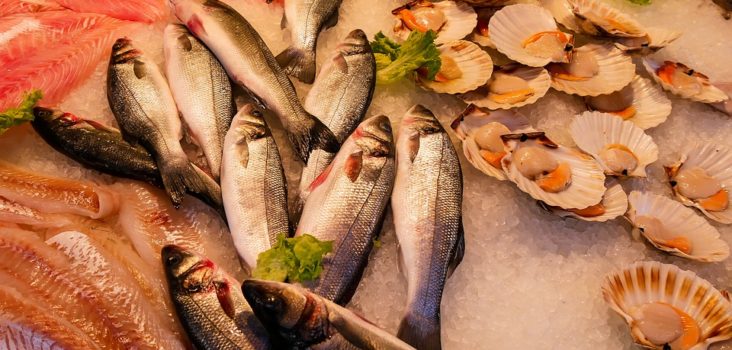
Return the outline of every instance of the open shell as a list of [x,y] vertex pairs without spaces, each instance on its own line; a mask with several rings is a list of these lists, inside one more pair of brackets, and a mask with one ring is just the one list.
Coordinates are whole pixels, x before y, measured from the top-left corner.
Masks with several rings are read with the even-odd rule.
[[[629,85],[618,91],[613,93],[619,95],[619,99],[625,99],[632,100],[630,107],[634,110],[635,114],[629,115],[618,111],[600,110],[597,111],[619,115],[624,119],[632,122],[642,129],[647,129],[655,127],[666,121],[672,110],[672,103],[666,96],[664,92],[649,80],[636,75],[633,80]],[[592,97],[585,97],[589,109],[593,106],[593,100],[606,95]]]
[[[704,75],[679,63],[668,61],[661,63],[647,57],[643,59],[644,67],[654,80],[662,86],[664,90],[670,91],[674,94],[684,98],[699,102],[708,103],[715,103],[728,100],[730,98],[722,90],[712,85]],[[660,77],[658,71],[666,64],[673,65],[681,69],[687,70],[691,74],[698,75],[701,86],[700,90],[688,89],[683,89],[676,87]]]
[[582,96],[595,96],[604,94],[608,94],[621,89],[630,83],[635,75],[635,67],[630,56],[625,55],[622,51],[609,44],[587,44],[574,50],[583,54],[592,55],[596,61],[599,69],[595,75],[584,80],[569,80],[560,78],[554,71],[562,71],[562,64],[551,64],[548,68],[552,77],[552,87],[557,90],[570,94],[574,94]]
[[[524,192],[528,194],[534,199],[542,201],[548,205],[567,209],[576,208],[586,208],[600,202],[606,189],[604,185],[605,175],[597,163],[589,156],[584,154],[577,150],[557,145],[544,136],[543,131],[538,133],[505,135],[503,137],[510,151],[508,155],[502,159],[502,166],[509,180],[513,182]],[[555,193],[546,191],[539,186],[536,181],[526,177],[521,173],[513,160],[514,153],[522,147],[538,147],[543,149],[553,156],[558,163],[566,163],[569,167],[571,174],[571,181],[566,189]]]
[[646,55],[657,51],[665,47],[680,37],[683,33],[656,27],[650,27],[646,29],[647,32],[646,36],[634,38],[616,38],[615,46],[623,51],[630,52],[637,52]]
[[715,221],[726,224],[732,224],[732,205],[728,206],[724,211],[710,211],[705,209],[699,202],[684,196],[677,188],[675,179],[679,171],[683,169],[701,168],[710,176],[719,182],[723,190],[732,191],[732,150],[724,146],[708,143],[705,144],[699,143],[685,149],[678,163],[665,167],[669,182],[676,197],[684,205],[697,208],[706,216]]
[[547,9],[554,17],[557,23],[574,32],[579,33],[583,33],[579,20],[575,15],[573,11],[573,7],[568,0],[541,0],[541,6]]
[[614,219],[623,215],[626,213],[628,206],[628,198],[621,185],[614,181],[609,181],[608,185],[609,185],[600,203],[604,209],[604,212],[600,215],[595,216],[585,215],[579,215],[582,213],[575,210],[571,211],[556,207],[547,206],[543,203],[540,202],[546,209],[561,217],[570,217],[585,221],[596,222],[605,222]]
[[[626,216],[633,225],[633,237],[639,239],[642,234],[652,245],[660,250],[682,257],[703,262],[716,262],[725,260],[729,255],[729,246],[720,236],[719,232],[702,217],[698,215],[691,209],[684,206],[678,202],[666,197],[645,192],[632,191],[629,196],[629,210]],[[649,234],[649,228],[643,228],[642,217],[656,219],[662,224],[666,235],[675,239],[682,238],[690,243],[691,248],[690,252],[685,252],[678,248],[659,241]]]
[[663,345],[654,344],[642,333],[639,320],[633,317],[643,305],[651,303],[663,303],[683,312],[694,320],[700,331],[697,343],[690,349],[699,350],[707,349],[710,344],[732,338],[732,306],[727,298],[707,281],[697,276],[694,272],[682,270],[674,265],[655,262],[638,262],[622,270],[609,274],[602,285],[603,297],[612,309],[625,319],[631,329],[631,334],[638,345],[653,349],[662,349]]
[[[542,67],[551,62],[569,62],[569,52],[573,46],[573,35],[560,32],[551,14],[544,8],[529,4],[517,4],[505,7],[494,14],[489,23],[489,31],[493,42],[498,50],[513,60],[534,67]],[[558,51],[553,55],[538,55],[525,48],[524,43],[536,35],[545,32],[555,33],[563,37],[566,41],[564,52]]]
[[[473,91],[461,95],[461,99],[467,103],[472,103],[485,108],[494,109],[508,109],[533,104],[546,94],[551,85],[551,79],[548,72],[543,68],[522,66],[520,65],[509,65],[495,71],[492,77],[487,84]],[[523,79],[528,85],[530,92],[527,92],[525,99],[514,101],[498,101],[493,98],[494,94],[490,90],[491,85],[495,83],[495,79],[500,77],[501,73]]]
[[480,127],[490,123],[500,123],[507,127],[511,132],[528,131],[532,131],[528,119],[521,114],[514,111],[487,111],[471,104],[453,121],[452,127],[456,134],[462,141],[462,146],[465,157],[475,168],[487,175],[495,178],[499,180],[506,180],[507,178],[502,168],[495,167],[485,160],[481,154],[481,150],[475,139],[476,133]]
[[[493,63],[489,54],[481,49],[477,44],[464,40],[456,40],[440,45],[439,48],[441,57],[447,56],[454,61],[461,74],[459,78],[452,79],[444,81],[434,81],[418,76],[421,84],[428,89],[436,92],[443,93],[454,94],[463,93],[474,90],[483,85],[490,79],[493,69]],[[444,63],[440,71],[446,67]]]
[[572,7],[572,11],[578,19],[578,23],[583,32],[592,35],[598,35],[618,37],[641,37],[646,35],[646,31],[637,21],[623,13],[607,5],[604,1],[596,0],[567,0]]
[[491,18],[498,10],[498,8],[492,7],[488,7],[486,8],[481,8],[476,10],[477,16],[477,24],[472,33],[468,36],[468,40],[472,41],[483,47],[495,48],[495,45],[492,41],[490,37],[490,33],[488,29],[488,24]]
[[[645,168],[658,159],[658,148],[651,138],[643,130],[632,123],[612,114],[597,112],[585,112],[575,117],[569,127],[571,136],[580,149],[593,156],[603,169],[607,175],[638,177],[646,177]],[[635,168],[626,173],[618,173],[609,166],[601,153],[608,148],[616,145],[623,147],[626,151],[630,151],[635,158],[636,164]]]
[[403,40],[407,39],[412,30],[404,22],[399,15],[399,11],[405,8],[410,9],[416,9],[420,7],[430,7],[441,12],[445,20],[444,24],[436,30],[437,36],[435,43],[439,44],[464,38],[471,33],[476,26],[477,22],[477,15],[475,11],[469,4],[459,1],[454,1],[450,0],[437,2],[433,2],[426,0],[415,0],[404,6],[394,10],[393,13],[396,17],[395,19],[394,32],[396,36]]

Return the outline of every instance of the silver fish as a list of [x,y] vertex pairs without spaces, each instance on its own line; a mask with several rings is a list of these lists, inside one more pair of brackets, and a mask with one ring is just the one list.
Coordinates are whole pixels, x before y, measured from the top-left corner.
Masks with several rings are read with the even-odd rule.
[[299,100],[292,83],[260,36],[247,20],[229,6],[217,0],[169,0],[177,17],[214,53],[234,82],[244,88],[260,105],[272,110],[278,117],[288,133],[289,138],[302,161],[306,162],[311,151],[318,148],[333,152],[337,152],[338,144],[333,134],[316,118],[306,112]]
[[219,180],[220,175],[223,141],[235,112],[232,97],[231,85],[224,69],[211,52],[183,26],[178,24],[170,24],[165,28],[164,37],[165,69],[175,101],[188,127],[192,137],[202,149],[214,179]]
[[[375,79],[375,60],[368,39],[362,30],[353,30],[335,50],[331,58],[324,65],[316,81],[305,100],[304,105],[306,110],[319,118],[334,134],[338,142],[342,143],[353,131],[364,116],[370,104],[374,89]],[[308,194],[307,189],[314,179],[328,166],[336,154],[318,149],[311,153],[307,164],[302,173],[300,185],[300,200],[304,201]]]
[[373,245],[374,238],[378,235],[387,203],[392,189],[395,173],[394,147],[391,126],[388,118],[384,116],[370,118],[361,123],[351,136],[347,139],[331,164],[310,186],[311,193],[305,205],[296,235],[311,234],[320,240],[334,241],[334,251],[325,257],[322,273],[313,285],[309,285],[313,291],[343,306],[350,300],[361,277]]
[[447,134],[431,111],[419,104],[408,111],[401,124],[397,144],[397,174],[391,203],[402,264],[408,283],[407,308],[399,328],[398,337],[419,349],[441,349],[440,332],[440,304],[444,286],[449,274],[461,261],[464,253],[464,239],[462,221],[462,174],[457,154]]
[[353,349],[390,350],[406,350],[414,348],[352,312],[322,297],[295,285],[277,282],[253,280],[245,280],[242,286],[243,293],[254,313],[268,331],[273,348],[282,349],[348,350]]
[[283,28],[285,23],[290,27],[293,45],[282,52],[276,57],[277,61],[287,73],[308,84],[312,84],[315,78],[316,66],[316,50],[317,42],[320,31],[327,27],[333,27],[338,21],[338,10],[342,0],[287,0],[285,4],[283,23]]
[[225,138],[222,174],[222,193],[232,238],[241,258],[247,263],[252,271],[255,267],[258,254],[270,248],[275,243],[279,233],[289,235],[289,229],[286,182],[280,156],[274,139],[260,111],[256,110],[253,105],[249,104],[242,107],[235,117],[231,127]]

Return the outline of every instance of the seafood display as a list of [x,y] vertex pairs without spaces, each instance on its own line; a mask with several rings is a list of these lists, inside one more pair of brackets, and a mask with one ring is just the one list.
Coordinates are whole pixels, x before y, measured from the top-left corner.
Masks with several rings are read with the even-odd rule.
[[465,2],[457,1],[445,1],[435,2],[428,0],[415,0],[391,11],[395,18],[393,30],[396,36],[404,40],[406,40],[410,32],[415,31],[425,32],[431,30],[437,33],[436,43],[445,43],[464,38],[475,28],[478,23],[477,15],[475,10]]

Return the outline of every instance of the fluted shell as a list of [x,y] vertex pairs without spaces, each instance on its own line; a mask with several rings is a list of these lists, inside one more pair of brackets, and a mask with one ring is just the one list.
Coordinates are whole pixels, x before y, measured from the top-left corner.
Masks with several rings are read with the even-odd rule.
[[[549,205],[567,209],[578,208],[586,208],[600,202],[606,190],[604,185],[605,176],[602,170],[594,159],[578,150],[557,145],[545,137],[534,137],[515,139],[503,136],[510,153],[502,159],[502,167],[508,179],[516,184],[518,188],[532,197]],[[533,180],[526,177],[521,173],[513,160],[513,156],[521,147],[541,147],[550,154],[560,164],[565,163],[570,167],[571,181],[566,189],[556,193],[545,191]],[[534,133],[538,135],[544,133]]]
[[[637,177],[646,177],[646,167],[658,159],[658,147],[650,136],[630,121],[625,121],[618,116],[606,113],[589,111],[576,116],[569,127],[572,138],[581,150],[591,155],[600,165],[607,175]],[[607,163],[601,152],[614,145],[621,145],[631,152],[636,159],[637,165],[634,169],[627,173],[616,173]]]
[[475,28],[472,33],[468,36],[468,40],[474,42],[483,47],[491,48],[495,49],[495,45],[492,41],[490,37],[490,33],[488,29],[488,24],[491,18],[498,10],[498,8],[492,7],[482,8],[476,9],[477,17],[478,17],[477,24]]
[[507,180],[506,176],[502,168],[495,167],[485,160],[481,154],[481,150],[475,139],[476,133],[480,127],[490,123],[499,123],[503,125],[511,132],[528,131],[532,131],[529,121],[525,116],[515,111],[487,111],[475,105],[471,104],[455,119],[451,125],[456,134],[462,141],[462,146],[463,152],[467,160],[477,169],[483,173],[499,180]]
[[[433,2],[425,0],[417,0],[408,5],[420,6],[420,4],[428,4],[437,10],[441,11],[444,16],[445,20],[444,24],[436,31],[437,35],[435,43],[440,44],[455,40],[463,39],[471,33],[477,24],[477,15],[474,9],[468,4],[464,2],[448,0],[437,2]],[[402,21],[398,15],[395,15],[394,33],[399,38],[403,40],[407,39],[412,30]]]
[[[720,236],[719,232],[702,217],[698,215],[691,209],[684,206],[680,203],[669,198],[647,192],[632,191],[629,196],[629,210],[626,216],[633,226],[633,238],[638,239],[642,236],[657,249],[688,259],[705,262],[717,262],[725,260],[729,255],[729,246]],[[662,223],[664,233],[673,239],[683,239],[689,243],[691,248],[689,252],[685,252],[678,248],[654,238],[648,233],[649,228],[644,226],[642,217],[655,219]]]
[[579,18],[578,22],[583,32],[593,35],[604,35],[616,37],[641,37],[646,35],[646,31],[636,20],[614,8],[607,5],[606,2],[599,0],[567,0],[572,7],[572,11],[575,16]]
[[690,348],[694,350],[706,350],[710,344],[732,338],[732,306],[725,296],[707,281],[697,276],[694,272],[683,270],[674,265],[647,261],[649,262],[638,262],[622,270],[609,274],[605,279],[602,286],[602,294],[608,305],[628,323],[635,342],[643,347],[662,350],[664,344],[654,344],[642,333],[638,312],[642,306],[652,303],[663,303],[690,316],[695,322],[699,329],[700,336],[697,343]]
[[583,32],[578,20],[573,11],[573,7],[568,0],[541,0],[541,6],[548,10],[554,17],[557,23],[574,32],[579,33]]
[[[678,88],[660,77],[658,71],[666,63],[679,65],[680,69],[684,69],[689,68],[684,65],[676,62],[666,61],[662,64],[646,56],[643,60],[643,64],[646,70],[657,83],[661,85],[663,89],[683,98],[689,99],[694,101],[706,103],[715,103],[728,100],[729,98],[725,92],[711,84],[706,77],[700,78],[701,88],[699,91],[686,90]],[[695,74],[702,74],[697,71],[692,69]]]
[[490,79],[493,69],[493,63],[490,55],[474,43],[464,40],[457,40],[441,44],[438,48],[440,51],[440,55],[443,59],[443,63],[441,71],[446,68],[445,57],[451,58],[455,63],[460,72],[460,77],[443,81],[433,81],[419,76],[419,80],[422,86],[430,90],[441,93],[454,94],[463,93],[474,90],[483,85]]
[[705,209],[699,202],[684,196],[675,185],[676,175],[683,169],[702,168],[706,174],[719,182],[723,190],[732,191],[732,149],[721,145],[706,143],[697,143],[685,149],[682,154],[680,160],[676,163],[665,167],[669,182],[673,184],[671,187],[677,199],[686,206],[694,207],[701,211],[704,215],[713,220],[725,224],[732,224],[732,206],[728,205],[726,209],[722,211],[710,211]]
[[[504,7],[493,15],[489,24],[489,31],[493,42],[498,50],[513,60],[532,67],[542,67],[551,62],[569,62],[569,57],[565,54],[559,58],[543,57],[532,53],[524,47],[524,42],[537,34],[545,32],[560,32],[551,14],[545,9],[536,5],[528,4],[517,4]],[[572,35],[564,33],[565,37],[569,40],[567,47],[572,48],[573,39]]]
[[655,52],[667,46],[680,37],[683,33],[658,27],[646,27],[647,34],[645,36],[636,38],[617,38],[615,41],[615,46],[619,48],[620,50],[628,52],[638,52],[644,55]]
[[[482,107],[494,110],[499,109],[510,109],[532,104],[545,96],[551,85],[551,78],[548,72],[543,68],[518,65],[509,65],[495,71],[492,77],[487,84],[473,91],[461,95],[461,99],[467,103],[472,103]],[[526,93],[525,99],[513,101],[503,101],[495,99],[497,95],[491,92],[491,87],[496,81],[500,74],[506,74],[506,75],[520,78],[526,82],[530,91]]]
[[585,96],[595,96],[612,93],[621,89],[630,83],[633,79],[635,75],[635,66],[632,61],[632,58],[610,44],[587,44],[579,48],[575,48],[575,52],[593,55],[598,65],[598,71],[594,76],[583,80],[570,80],[559,78],[561,77],[554,72],[561,71],[561,64],[551,64],[548,68],[552,77],[552,87],[557,90],[570,94]]
[[[666,121],[672,110],[672,103],[661,89],[654,84],[648,79],[636,75],[631,83],[619,91],[614,93],[623,96],[621,99],[627,99],[632,101],[629,108],[631,108],[636,112],[630,116],[621,111],[597,110],[601,112],[609,113],[619,115],[624,119],[630,121],[643,130],[655,127]],[[593,97],[585,97],[588,108],[593,109],[593,100],[606,96],[604,95]]]
[[614,219],[623,215],[626,213],[628,206],[628,198],[621,185],[614,181],[609,181],[608,186],[600,204],[604,208],[604,212],[600,215],[593,216],[585,215],[580,215],[581,212],[566,210],[558,207],[544,206],[551,212],[561,217],[570,217],[584,221],[595,222],[605,222]]

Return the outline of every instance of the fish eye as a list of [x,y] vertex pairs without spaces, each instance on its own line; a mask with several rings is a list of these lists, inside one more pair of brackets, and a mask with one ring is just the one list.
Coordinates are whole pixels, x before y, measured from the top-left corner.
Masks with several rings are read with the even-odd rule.
[[180,255],[178,254],[173,254],[169,256],[168,256],[166,260],[166,263],[170,266],[176,265],[180,263],[182,259]]
[[252,113],[253,116],[258,118],[262,118],[263,116],[262,112],[258,110],[253,110]]
[[271,295],[270,295],[266,297],[264,301],[264,305],[268,310],[276,312],[280,310],[281,308],[281,302],[279,298],[275,296]]

